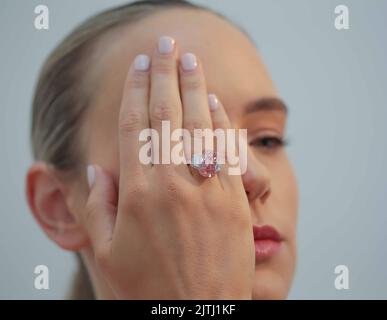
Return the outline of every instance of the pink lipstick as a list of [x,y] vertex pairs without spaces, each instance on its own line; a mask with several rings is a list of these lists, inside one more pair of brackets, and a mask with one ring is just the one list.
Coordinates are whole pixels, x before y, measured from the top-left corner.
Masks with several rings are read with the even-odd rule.
[[260,262],[265,260],[271,257],[277,253],[281,247],[282,242],[283,240],[281,236],[277,230],[273,227],[268,225],[258,226],[254,225],[253,228],[256,262]]

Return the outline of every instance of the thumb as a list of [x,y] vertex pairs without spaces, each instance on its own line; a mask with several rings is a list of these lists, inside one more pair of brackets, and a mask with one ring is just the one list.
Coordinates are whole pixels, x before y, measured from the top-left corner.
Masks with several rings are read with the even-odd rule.
[[84,219],[84,223],[95,251],[102,250],[108,245],[109,245],[112,238],[116,214],[117,194],[113,178],[103,169],[97,165],[89,165],[87,168],[87,177],[89,188],[89,196],[87,201]]

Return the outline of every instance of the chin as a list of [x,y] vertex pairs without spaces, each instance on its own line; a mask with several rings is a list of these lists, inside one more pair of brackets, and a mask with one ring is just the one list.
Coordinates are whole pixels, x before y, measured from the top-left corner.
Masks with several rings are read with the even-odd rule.
[[282,279],[276,278],[272,276],[264,279],[257,279],[255,282],[253,292],[253,300],[283,300],[287,298],[288,294],[288,286],[284,283]]
[[272,269],[265,269],[257,267],[255,275],[255,281],[253,291],[253,300],[283,300],[287,298],[290,289],[291,281],[291,276],[284,274],[279,273]]

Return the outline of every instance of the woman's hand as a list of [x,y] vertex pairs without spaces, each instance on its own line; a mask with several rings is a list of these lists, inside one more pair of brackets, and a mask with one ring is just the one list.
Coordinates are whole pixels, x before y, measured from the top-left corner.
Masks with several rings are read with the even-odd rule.
[[124,89],[119,121],[120,170],[118,200],[112,177],[96,164],[88,170],[91,186],[84,222],[90,236],[97,266],[116,295],[120,299],[251,299],[254,277],[255,255],[249,204],[240,177],[228,175],[224,166],[216,177],[208,179],[199,176],[186,165],[163,164],[159,165],[144,165],[139,162],[140,143],[139,138],[140,131],[150,127],[158,131],[161,138],[161,121],[170,121],[171,131],[177,128],[186,128],[193,134],[193,129],[212,128],[230,128],[229,121],[221,103],[213,104],[214,110],[210,111],[204,76],[199,60],[193,54],[185,54],[177,61],[177,49],[172,38],[162,37],[152,57],[151,66],[147,69],[147,60],[144,56],[136,58],[129,71]]

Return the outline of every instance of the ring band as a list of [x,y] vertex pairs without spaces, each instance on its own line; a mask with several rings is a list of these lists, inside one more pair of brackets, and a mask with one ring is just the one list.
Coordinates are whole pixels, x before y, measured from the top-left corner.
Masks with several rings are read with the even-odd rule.
[[200,175],[206,178],[210,178],[215,176],[220,170],[221,169],[220,165],[217,161],[217,154],[210,150],[205,150],[202,155],[198,154],[195,154],[192,156],[190,165],[193,169],[197,170]]

